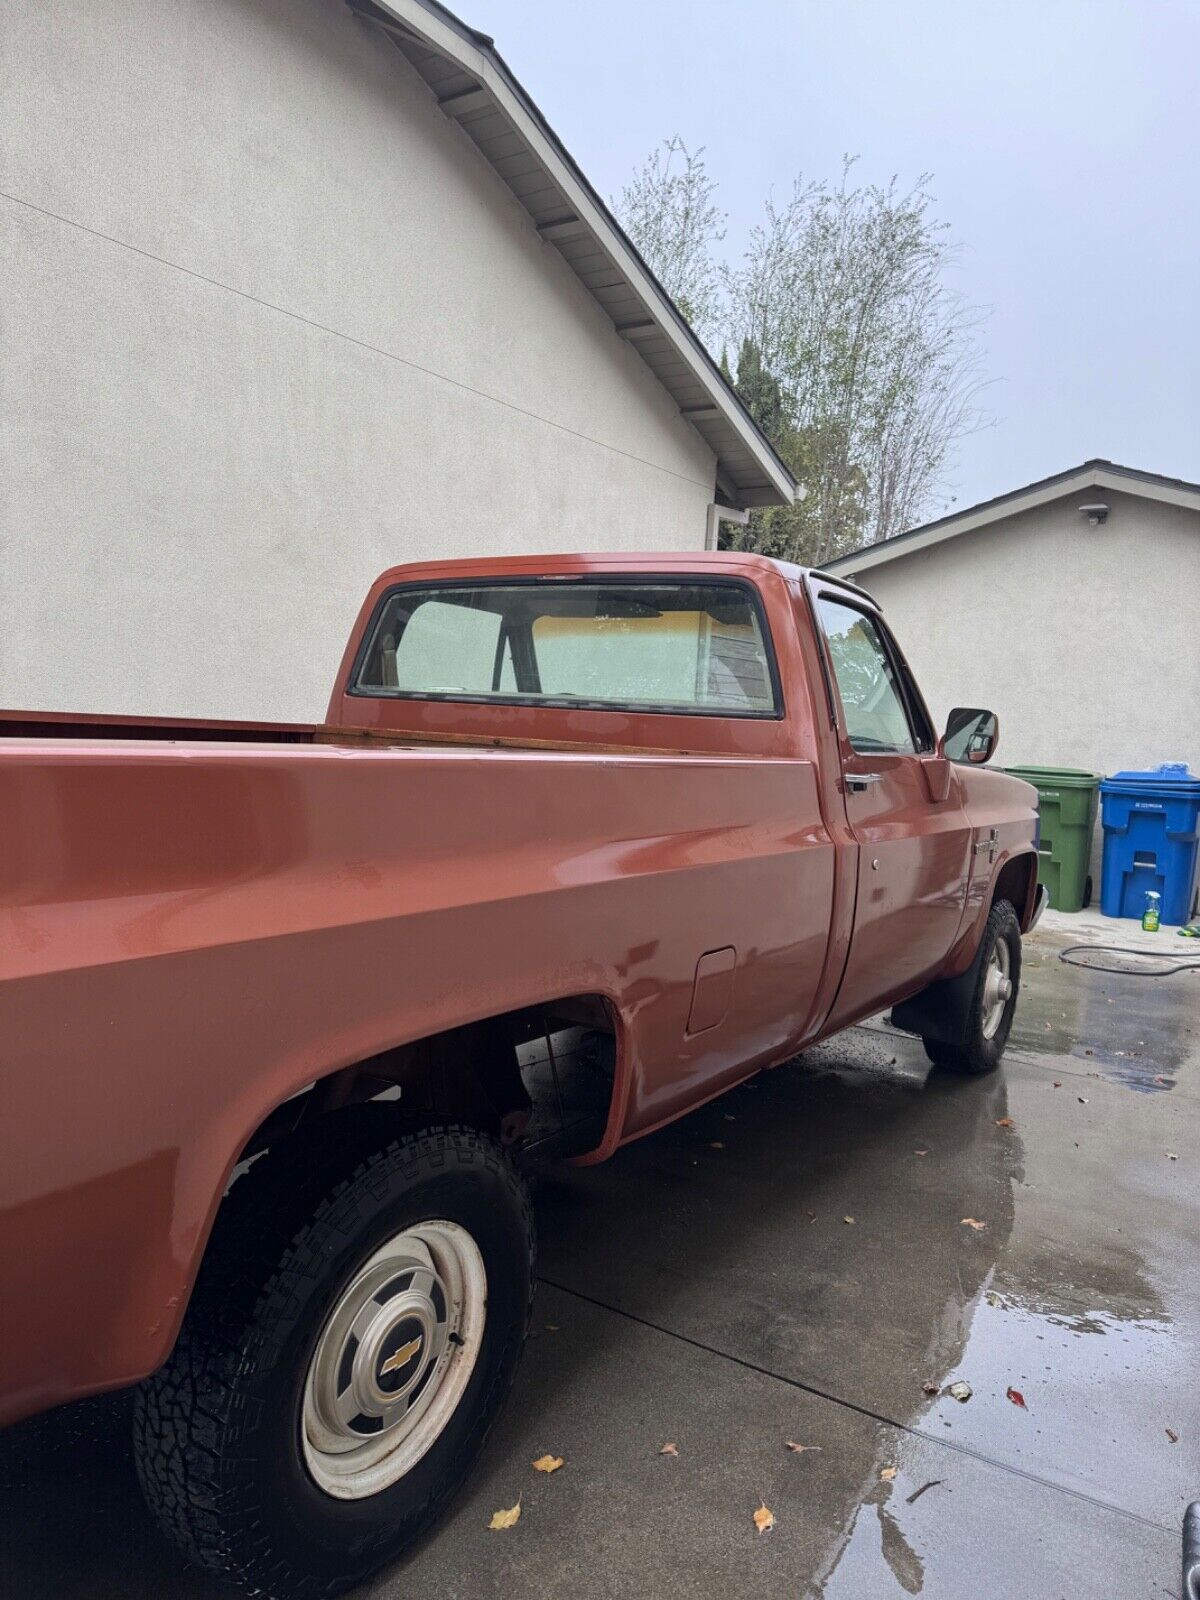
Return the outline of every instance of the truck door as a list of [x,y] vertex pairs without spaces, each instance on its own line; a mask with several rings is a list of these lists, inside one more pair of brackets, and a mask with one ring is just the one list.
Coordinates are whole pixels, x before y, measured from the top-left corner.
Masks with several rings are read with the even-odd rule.
[[853,930],[846,966],[830,1020],[836,1026],[870,1014],[913,992],[936,973],[955,940],[963,917],[972,841],[958,781],[950,765],[938,756],[928,713],[902,658],[877,611],[844,591],[825,590],[817,585],[812,594],[834,687],[846,818],[858,845],[857,890]]

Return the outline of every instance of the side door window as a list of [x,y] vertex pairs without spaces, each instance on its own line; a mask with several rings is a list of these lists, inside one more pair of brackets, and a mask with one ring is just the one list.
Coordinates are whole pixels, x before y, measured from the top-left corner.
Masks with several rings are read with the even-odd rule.
[[965,901],[971,833],[955,789],[943,800],[935,800],[923,757],[935,748],[923,704],[883,621],[852,602],[818,591],[815,600],[826,653],[841,703],[840,724],[846,817],[859,845],[857,868],[859,886],[851,940],[840,988],[828,1021],[835,1027],[883,1009],[905,993],[913,993],[938,970],[956,937]]
[[927,730],[913,723],[901,668],[874,618],[852,606],[821,595],[817,604],[842,705],[847,739],[856,754],[914,755],[929,747]]

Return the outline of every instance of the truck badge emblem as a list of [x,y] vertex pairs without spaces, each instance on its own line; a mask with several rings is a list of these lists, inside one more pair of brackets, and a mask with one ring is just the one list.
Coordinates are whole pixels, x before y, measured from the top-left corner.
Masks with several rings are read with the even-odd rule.
[[402,1346],[384,1361],[380,1369],[379,1376],[383,1377],[404,1366],[420,1351],[423,1341],[422,1336],[418,1336]]

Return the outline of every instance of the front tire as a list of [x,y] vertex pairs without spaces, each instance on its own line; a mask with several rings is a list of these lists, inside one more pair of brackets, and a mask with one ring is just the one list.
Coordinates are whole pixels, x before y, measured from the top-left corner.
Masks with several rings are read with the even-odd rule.
[[1021,962],[1021,934],[1016,911],[1008,901],[997,900],[989,915],[977,954],[971,969],[972,989],[955,1039],[922,1038],[926,1054],[934,1067],[964,1075],[983,1075],[996,1069],[1002,1057],[1013,1020],[1020,984]]
[[511,1385],[528,1329],[534,1250],[530,1204],[524,1185],[498,1144],[472,1129],[449,1126],[380,1139],[387,1112],[368,1106],[333,1118],[268,1154],[235,1186],[219,1218],[180,1338],[167,1365],[136,1393],[134,1427],[138,1472],[148,1503],[163,1529],[193,1560],[246,1590],[286,1600],[322,1600],[357,1584],[394,1558],[430,1524],[468,1472]]

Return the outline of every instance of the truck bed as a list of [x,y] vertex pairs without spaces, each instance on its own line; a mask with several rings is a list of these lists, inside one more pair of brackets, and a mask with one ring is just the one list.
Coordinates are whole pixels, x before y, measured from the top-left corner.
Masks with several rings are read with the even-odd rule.
[[177,718],[0,709],[0,741],[101,741],[254,745],[350,745],[380,748],[401,746],[562,751],[618,754],[623,753],[700,754],[719,759],[719,754],[672,745],[654,747],[646,744],[604,743],[584,739],[570,740],[421,729],[388,730],[316,724]]
[[244,742],[298,744],[315,742],[316,725],[308,724],[154,717],[27,710],[0,710],[0,738],[43,739],[97,739]]
[[[823,826],[813,765],[797,760],[411,744],[402,736],[337,739],[332,729],[9,716],[0,762],[0,1030],[6,1053],[6,1139],[0,1161],[0,1254],[8,1303],[23,1307],[21,1325],[4,1336],[8,1417],[152,1371],[168,1351],[230,1162],[267,1111],[327,1072],[467,1021],[564,996],[600,996],[618,1023],[619,1083],[604,1144],[609,1149],[775,1058],[800,1034],[829,949],[835,851]],[[90,1306],[91,1337],[35,1315],[37,1272],[51,1258]],[[705,952],[716,952],[721,1012],[697,1021],[694,998]]]

